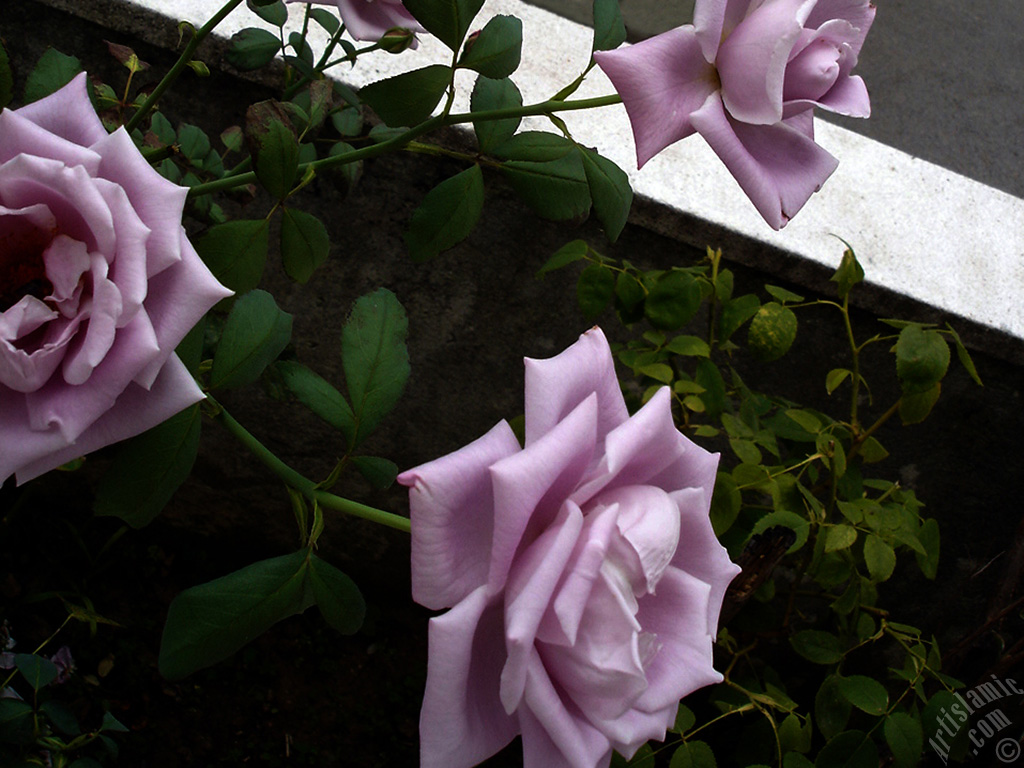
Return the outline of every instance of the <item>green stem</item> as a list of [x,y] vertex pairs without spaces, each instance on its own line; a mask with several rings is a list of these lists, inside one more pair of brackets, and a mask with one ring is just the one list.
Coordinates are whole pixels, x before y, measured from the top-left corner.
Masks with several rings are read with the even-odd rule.
[[[317,170],[376,157],[400,148],[422,135],[439,128],[475,121],[489,121],[515,117],[545,115],[555,112],[596,108],[621,103],[621,97],[614,95],[564,102],[551,100],[528,106],[436,116],[386,141],[344,154],[315,161],[298,167],[301,175],[309,166]],[[190,187],[189,195],[192,198],[256,182],[256,173],[249,172]]]
[[300,492],[311,501],[319,503],[321,507],[334,510],[365,519],[408,533],[410,529],[410,519],[356,502],[318,489],[317,484],[290,467],[282,461],[239,423],[218,403],[208,395],[207,400],[216,408],[216,419],[270,470],[289,486]]
[[205,24],[196,32],[177,61],[146,99],[139,109],[125,125],[126,130],[130,133],[135,130],[156,104],[162,95],[176,80],[180,74],[187,66],[197,48],[209,33],[232,11],[241,4],[242,0],[230,0]]

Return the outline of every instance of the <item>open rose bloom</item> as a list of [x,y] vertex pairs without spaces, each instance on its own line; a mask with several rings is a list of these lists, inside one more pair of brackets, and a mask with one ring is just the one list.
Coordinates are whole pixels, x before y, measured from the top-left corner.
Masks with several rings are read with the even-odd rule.
[[663,739],[683,696],[723,678],[712,667],[712,648],[725,589],[739,571],[712,533],[709,509],[718,460],[679,433],[673,423],[669,390],[663,388],[632,418],[627,414],[605,336],[595,327],[555,359],[526,361],[525,448],[505,421],[465,448],[400,475],[400,482],[410,487],[413,599],[431,609],[452,608],[430,621],[428,676],[420,723],[421,765],[425,768],[466,768],[488,758],[521,733],[526,768],[592,768],[609,765],[612,748],[629,757],[648,739]]
[[766,221],[777,230],[786,224],[835,170],[838,161],[813,141],[813,107],[855,117],[868,117],[871,108],[863,79],[851,74],[876,11],[868,0],[695,0],[694,22],[625,48],[594,54],[622,98],[631,122],[640,166],[667,146],[698,131],[719,156]]
[[354,39],[368,41],[378,41],[389,29],[396,28],[410,29],[415,32],[426,31],[405,8],[401,0],[289,0],[289,2],[304,2],[336,6],[347,30]]
[[107,135],[90,102],[84,73],[58,92],[25,107],[0,113],[0,483],[15,473],[20,483],[98,448],[143,432],[204,397],[173,349],[215,302],[230,294],[205,267],[186,238],[181,219],[187,190],[162,178],[146,162],[123,129]]

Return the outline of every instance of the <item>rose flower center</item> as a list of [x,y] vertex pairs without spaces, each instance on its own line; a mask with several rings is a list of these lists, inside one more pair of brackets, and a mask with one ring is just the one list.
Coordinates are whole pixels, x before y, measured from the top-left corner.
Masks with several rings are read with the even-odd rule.
[[52,293],[53,287],[47,277],[43,254],[52,239],[54,233],[29,225],[15,217],[1,217],[0,222],[0,313],[19,302],[24,296],[29,295],[41,300]]

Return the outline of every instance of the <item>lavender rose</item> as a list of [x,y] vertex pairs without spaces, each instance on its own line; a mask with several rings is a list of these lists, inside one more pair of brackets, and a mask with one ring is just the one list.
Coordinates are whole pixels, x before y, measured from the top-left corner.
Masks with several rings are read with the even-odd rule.
[[876,11],[868,0],[696,0],[694,22],[628,47],[594,55],[624,101],[633,129],[640,167],[663,148],[698,131],[707,140],[767,222],[776,230],[784,226],[833,172],[839,162],[814,142],[812,116],[816,106],[847,116],[866,117],[871,113],[868,93],[861,78],[851,74]]
[[147,164],[123,128],[108,136],[90,103],[84,72],[61,90],[24,108],[0,113],[0,483],[15,473],[21,483],[72,459],[155,426],[204,396],[174,352],[175,346],[212,305],[231,293],[215,280],[187,240],[180,221],[187,190],[162,178]]
[[674,427],[668,389],[663,389],[631,418],[626,411],[606,339],[596,327],[554,359],[526,361],[525,449],[505,421],[465,448],[398,476],[410,488],[413,599],[431,609],[452,608],[430,621],[428,675],[420,722],[422,768],[464,768],[485,760],[521,733],[526,768],[609,766],[612,748],[629,757],[648,739],[662,739],[674,720],[680,697],[722,678],[712,667],[712,647],[725,588],[738,572],[710,528],[709,507],[718,459],[682,436]]
[[348,32],[357,40],[377,41],[390,29],[398,27],[420,32],[426,31],[405,8],[401,0],[289,0],[289,2],[302,2],[323,4],[336,6]]

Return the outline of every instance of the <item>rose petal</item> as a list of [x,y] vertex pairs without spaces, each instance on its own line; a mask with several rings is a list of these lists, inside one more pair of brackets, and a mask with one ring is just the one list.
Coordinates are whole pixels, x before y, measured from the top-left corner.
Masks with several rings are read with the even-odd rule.
[[[56,427],[68,442],[73,442],[102,415],[112,408],[138,371],[160,352],[152,326],[144,313],[139,313],[128,326],[119,330],[113,344],[99,365],[92,370],[88,386],[68,386],[61,377],[53,377],[44,387],[25,395],[29,410],[29,428],[46,432]],[[195,391],[195,385],[192,381],[188,391]]]
[[729,119],[717,94],[709,98],[703,107],[692,116],[693,124],[724,163],[768,224],[776,229],[782,228],[821,186],[839,164],[836,159],[797,130],[782,123],[771,125],[750,125]]
[[710,587],[702,581],[676,568],[669,567],[663,576],[657,593],[641,599],[638,618],[644,628],[656,635],[661,646],[648,665],[647,676],[650,685],[634,704],[638,710],[656,713],[670,707],[673,713],[679,700],[695,690],[723,679],[713,668],[712,647],[717,628],[709,627],[706,620],[709,611]]
[[721,43],[715,62],[721,81],[722,99],[730,115],[738,121],[756,125],[771,125],[782,120],[783,83],[790,51],[799,39],[805,20],[816,0],[767,0],[751,12]]
[[711,490],[709,486],[707,490],[687,489],[671,494],[680,511],[680,534],[678,546],[671,566],[699,579],[710,586],[710,598],[708,606],[707,625],[711,634],[716,634],[720,609],[728,585],[740,572],[740,568],[730,560],[727,552],[717,540],[710,522],[709,513],[711,498]]
[[638,167],[642,167],[649,159],[666,147],[694,133],[689,117],[719,85],[714,68],[701,50],[692,26],[687,25],[664,33],[625,48],[595,52],[595,60],[611,81],[626,107],[635,141]]
[[20,154],[24,154],[57,161],[64,165],[81,166],[87,169],[91,175],[95,174],[101,162],[100,155],[88,147],[54,134],[42,127],[25,115],[24,108],[17,110],[3,110],[0,114],[0,134],[5,138],[0,145],[0,163],[7,162]]
[[222,299],[234,293],[219,283],[199,257],[195,250],[186,238],[184,230],[179,226],[180,248],[180,261],[171,268],[164,270],[149,280],[145,311],[154,327],[159,351],[146,366],[140,369],[133,381],[146,388],[158,373],[160,368],[179,343],[209,309]]
[[698,40],[707,61],[711,62],[715,61],[719,47],[724,37],[730,34],[747,14],[752,0],[703,0],[694,4],[694,24]]
[[505,747],[517,734],[516,719],[506,714],[498,697],[499,678],[504,660],[496,650],[502,648],[503,628],[501,602],[493,600],[485,588],[479,588],[444,615],[430,619],[427,681],[420,719],[421,768],[470,768]]
[[592,768],[609,765],[610,760],[610,744],[607,738],[590,723],[571,701],[565,702],[552,684],[538,654],[534,653],[529,660],[528,681],[524,697],[526,706],[518,712],[523,738],[524,768]]
[[146,246],[146,275],[151,278],[182,259],[181,219],[188,190],[169,181],[156,172],[135,148],[130,138],[122,127],[105,137],[93,148],[101,153],[102,159],[98,171],[99,175],[115,183],[124,190],[131,202],[131,207],[150,231]]
[[106,132],[92,105],[87,92],[88,80],[85,72],[81,72],[66,85],[54,93],[18,109],[17,113],[57,136],[83,146],[89,146],[107,136]]
[[[0,389],[0,397],[6,406],[0,410],[0,433],[5,436],[0,448],[0,477],[5,478],[16,472],[19,485],[74,459],[103,447],[139,434],[159,424],[189,406],[202,400],[204,395],[178,357],[171,357],[149,391],[131,384],[121,392],[116,409],[107,409],[71,444],[56,427],[43,432],[29,427],[31,409],[26,409],[25,398],[12,398]],[[9,446],[17,446],[17,452],[9,450]]]
[[424,29],[404,7],[401,3],[395,0],[336,0],[340,14],[350,34],[357,40],[378,40],[391,27],[403,27],[422,32]]
[[548,432],[527,448],[497,462],[490,469],[494,498],[495,522],[488,582],[493,591],[499,591],[504,585],[517,550],[524,538],[529,541],[539,535],[554,518],[591,461],[595,448],[598,414],[598,395],[592,394]]
[[455,452],[398,475],[398,482],[410,487],[412,586],[412,596],[416,602],[429,608],[438,609],[454,605],[487,580],[494,519],[493,495],[488,467],[500,459],[520,451],[519,443],[508,424],[502,421],[482,437]]
[[819,0],[806,19],[805,26],[811,29],[817,29],[831,20],[840,19],[849,22],[856,31],[854,35],[848,41],[855,56],[859,57],[865,38],[875,18],[876,8],[869,0]]
[[678,462],[690,444],[676,429],[671,412],[671,393],[667,387],[660,389],[637,413],[608,433],[604,443],[604,453],[600,463],[591,469],[572,495],[572,499],[582,506],[603,490],[617,487],[644,484]]
[[651,485],[639,485],[619,488],[602,494],[598,499],[599,504],[616,504],[619,508],[617,526],[623,542],[631,549],[629,561],[620,564],[630,568],[630,582],[637,596],[655,592],[659,580],[675,554],[680,534],[680,512],[673,498],[661,488]]
[[544,532],[517,557],[510,571],[505,591],[505,636],[507,660],[501,674],[500,697],[506,712],[513,713],[519,705],[525,689],[529,659],[534,653],[534,643],[538,629],[573,553],[583,525],[583,514],[577,506],[568,501],[561,509],[557,518]]
[[600,328],[593,328],[580,336],[579,340],[557,356],[546,359],[525,359],[525,443],[527,448],[550,431],[591,394],[597,393],[597,439],[602,440],[609,431],[627,420],[628,416],[606,338]]

